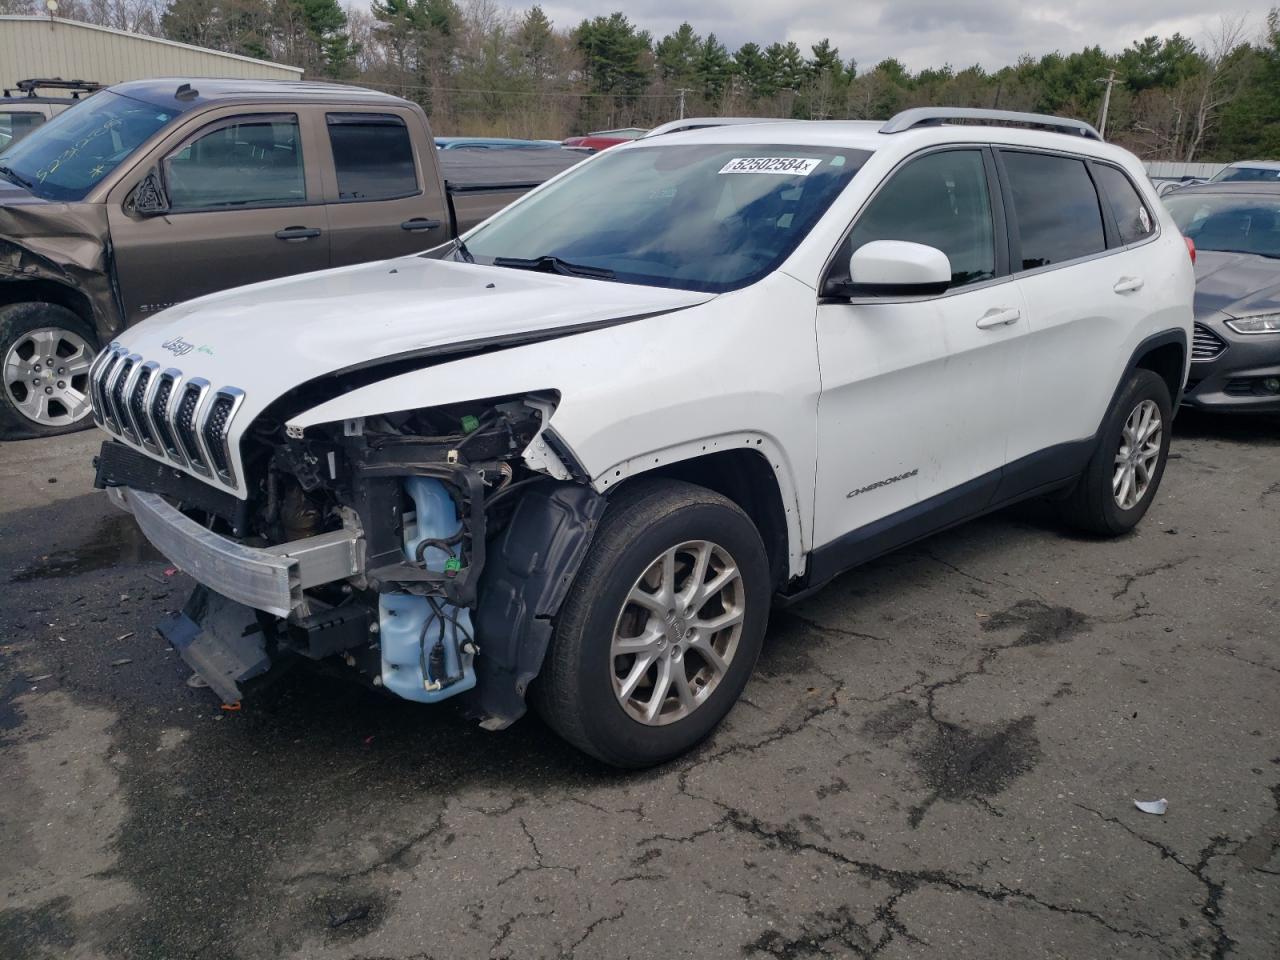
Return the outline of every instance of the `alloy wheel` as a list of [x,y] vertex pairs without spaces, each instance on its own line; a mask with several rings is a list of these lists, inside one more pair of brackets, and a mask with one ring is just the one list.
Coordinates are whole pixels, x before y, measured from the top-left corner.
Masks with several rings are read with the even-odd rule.
[[1129,415],[1122,432],[1120,446],[1116,456],[1112,483],[1113,495],[1118,506],[1125,510],[1133,509],[1147,494],[1158,463],[1162,447],[1163,426],[1159,408],[1155,401],[1148,399],[1138,404]]
[[72,425],[89,414],[88,373],[96,352],[78,333],[60,327],[41,327],[20,335],[6,353],[3,366],[4,388],[9,400],[26,418],[43,426],[60,427]]
[[745,617],[746,601],[743,579],[734,558],[720,545],[701,540],[679,543],[654,559],[630,589],[617,620],[611,646],[612,681],[616,698],[630,717],[646,725],[664,725],[684,718],[706,702],[726,674],[738,649]]

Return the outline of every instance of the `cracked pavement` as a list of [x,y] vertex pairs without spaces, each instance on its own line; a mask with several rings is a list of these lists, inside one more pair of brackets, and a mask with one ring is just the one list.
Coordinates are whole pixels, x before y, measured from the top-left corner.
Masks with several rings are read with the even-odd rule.
[[[0,450],[0,476],[29,475],[0,517],[0,957],[410,960],[414,958],[848,957],[915,958],[1273,958],[1280,954],[1280,546],[1280,425],[1272,420],[1219,421],[1182,415],[1160,496],[1137,533],[1114,542],[1063,535],[1045,505],[1029,504],[942,534],[844,576],[800,606],[774,611],[764,653],[742,701],[715,735],[688,758],[636,775],[606,769],[571,750],[530,717],[503,733],[484,733],[448,710],[393,701],[323,674],[295,672],[237,712],[223,712],[151,630],[160,614],[181,604],[188,586],[142,545],[130,523],[65,471],[47,492],[31,451]],[[1169,798],[1166,816],[1143,815],[1132,800]]]

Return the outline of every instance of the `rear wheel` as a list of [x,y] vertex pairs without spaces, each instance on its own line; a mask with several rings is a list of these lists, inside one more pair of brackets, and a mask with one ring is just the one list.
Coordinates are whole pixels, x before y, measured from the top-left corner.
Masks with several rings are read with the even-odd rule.
[[3,390],[0,394],[0,439],[16,439],[55,435],[80,429],[90,423],[88,372],[96,353],[92,331],[76,314],[61,306],[42,303],[24,303],[0,307],[0,375],[3,379]]
[[707,489],[677,481],[641,481],[615,494],[560,615],[544,666],[532,692],[535,705],[549,725],[573,744],[603,761],[622,767],[641,767],[659,763],[683,753],[706,737],[732,708],[750,675],[762,643],[770,599],[768,568],[763,544],[751,520],[731,501]]
[[1064,505],[1065,517],[1075,526],[1088,532],[1106,536],[1120,535],[1134,528],[1144,515],[1156,495],[1167,459],[1171,433],[1172,407],[1168,387],[1162,377],[1150,370],[1136,369],[1130,376],[1104,424],[1095,453],[1074,491]]

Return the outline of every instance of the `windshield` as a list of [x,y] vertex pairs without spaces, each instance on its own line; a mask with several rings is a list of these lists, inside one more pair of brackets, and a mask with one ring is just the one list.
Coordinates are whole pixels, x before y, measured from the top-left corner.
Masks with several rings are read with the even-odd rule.
[[131,98],[104,91],[61,113],[0,153],[0,166],[10,171],[1,175],[20,183],[38,196],[50,200],[79,200],[142,143],[177,115],[174,111],[162,109]]
[[466,238],[467,252],[478,262],[510,266],[513,259],[544,264],[554,261],[568,273],[571,264],[618,281],[720,293],[753,283],[777,267],[805,236],[870,154],[866,151],[795,145],[698,144],[626,148],[592,159],[509,210],[497,215]]
[[1238,166],[1225,168],[1213,177],[1210,182],[1280,182],[1280,167],[1267,168],[1261,167]]
[[1280,259],[1280,195],[1184,195],[1167,196],[1162,198],[1182,233],[1193,240],[1198,250],[1246,253]]

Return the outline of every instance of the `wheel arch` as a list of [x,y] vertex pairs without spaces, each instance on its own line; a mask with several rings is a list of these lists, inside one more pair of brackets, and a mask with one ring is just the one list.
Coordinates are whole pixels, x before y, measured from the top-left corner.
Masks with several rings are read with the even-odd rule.
[[777,445],[766,435],[746,431],[697,441],[639,455],[603,471],[593,482],[601,492],[610,493],[638,477],[664,477],[693,483],[721,494],[741,508],[755,524],[766,550],[774,588],[803,573],[805,558],[799,502],[786,461]]
[[[8,282],[0,282],[0,308],[28,303],[56,305],[69,310],[85,323],[100,342],[102,335],[89,298],[79,291],[58,282],[41,278],[32,278]],[[101,342],[93,344],[100,347]]]
[[1146,338],[1135,349],[1121,382],[1135,369],[1147,369],[1159,375],[1167,383],[1174,410],[1178,408],[1185,383],[1188,364],[1187,337],[1184,330],[1168,330]]

